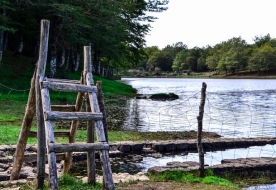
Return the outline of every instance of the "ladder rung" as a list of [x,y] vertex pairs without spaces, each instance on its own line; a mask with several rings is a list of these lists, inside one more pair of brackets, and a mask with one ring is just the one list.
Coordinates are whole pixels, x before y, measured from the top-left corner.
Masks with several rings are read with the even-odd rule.
[[47,81],[52,82],[66,83],[79,84],[80,84],[80,81],[79,80],[75,80],[61,79],[51,78],[47,78]]
[[97,143],[77,143],[65,144],[61,144],[49,143],[49,152],[61,153],[64,152],[85,152],[91,150],[95,150],[93,151],[100,150],[109,150],[109,145],[106,143],[99,142]]
[[51,105],[51,111],[56,111],[67,112],[71,112],[75,111],[75,105]]
[[61,91],[76,92],[97,92],[97,87],[93,86],[89,86],[85,85],[77,84],[64,83],[56,82],[42,81],[42,88],[47,88],[51,90]]
[[60,120],[58,119],[67,120],[101,120],[103,117],[102,113],[98,113],[84,112],[57,112],[53,111],[55,112],[45,112],[45,120]]
[[[70,131],[56,131],[55,133],[54,131],[54,136],[57,137],[69,137],[70,133]],[[29,136],[30,137],[37,137],[37,132],[35,131],[30,131]]]

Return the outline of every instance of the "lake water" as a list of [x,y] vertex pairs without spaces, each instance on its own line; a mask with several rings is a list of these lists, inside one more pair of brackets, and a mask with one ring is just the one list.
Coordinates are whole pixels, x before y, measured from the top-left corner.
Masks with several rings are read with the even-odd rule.
[[[129,114],[124,125],[124,130],[147,131],[186,131],[193,130],[197,131],[197,117],[199,113],[200,93],[203,81],[207,84],[206,99],[203,124],[203,131],[216,132],[224,138],[235,138],[272,137],[276,137],[276,80],[270,79],[199,79],[155,78],[123,78],[122,82],[126,83],[137,89],[139,94],[149,95],[157,93],[174,93],[178,95],[180,99],[173,101],[153,101],[149,99],[134,99],[128,100]],[[268,145],[264,146],[257,146],[246,148],[209,152],[205,152],[205,164],[211,165],[220,164],[222,159],[248,158],[251,157],[276,157],[276,145]],[[171,153],[160,158],[144,157],[142,162],[137,165],[141,171],[146,172],[150,167],[157,166],[164,166],[167,162],[176,161],[198,161],[198,153]],[[276,184],[272,185],[254,186],[245,189],[249,190],[258,189],[276,189]]]
[[182,131],[197,130],[197,123],[198,109],[200,101],[200,92],[203,82],[207,83],[206,101],[204,111],[203,130],[218,133],[223,137],[232,138],[244,137],[248,138],[253,137],[276,137],[276,110],[276,80],[270,79],[199,79],[155,78],[123,78],[122,82],[129,84],[138,90],[138,93],[148,95],[156,93],[174,93],[179,95],[179,99],[174,101],[153,101],[149,99],[135,99],[129,100],[129,116],[126,121],[124,126],[124,130],[148,131]]

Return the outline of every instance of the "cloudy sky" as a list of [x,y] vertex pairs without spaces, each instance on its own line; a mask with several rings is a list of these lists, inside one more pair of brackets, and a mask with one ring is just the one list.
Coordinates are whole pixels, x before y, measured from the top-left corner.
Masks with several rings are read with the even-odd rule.
[[180,41],[188,45],[188,48],[192,48],[196,46],[200,47],[208,45],[212,46],[222,41],[226,41],[231,38],[240,36],[250,44],[253,43],[253,38],[256,36],[263,36],[269,33],[272,38],[276,38],[276,0],[170,0],[168,10],[161,13],[150,13],[159,18],[153,23],[151,23],[151,32],[146,36],[147,46],[153,46],[155,45],[163,49],[166,45],[175,43]]

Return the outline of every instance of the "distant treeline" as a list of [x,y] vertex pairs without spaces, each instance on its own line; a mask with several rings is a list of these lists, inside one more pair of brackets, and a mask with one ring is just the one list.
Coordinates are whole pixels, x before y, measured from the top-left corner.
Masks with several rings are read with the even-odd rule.
[[258,72],[270,70],[276,68],[276,39],[272,39],[269,34],[262,36],[254,36],[254,44],[248,44],[240,37],[233,37],[233,38],[215,45],[216,46],[196,47],[189,49],[183,42],[179,42],[172,45],[168,45],[164,48],[160,49],[156,46],[144,48],[144,60],[140,61],[139,68],[140,70],[151,71],[179,71],[194,72],[215,71],[219,71],[232,74],[237,73],[241,70],[258,71]]

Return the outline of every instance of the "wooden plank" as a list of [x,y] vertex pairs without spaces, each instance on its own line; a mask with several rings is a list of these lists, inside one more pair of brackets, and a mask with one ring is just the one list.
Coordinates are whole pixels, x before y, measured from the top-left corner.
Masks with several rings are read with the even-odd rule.
[[45,167],[46,161],[45,157],[46,151],[46,142],[45,133],[44,118],[42,106],[41,97],[40,87],[39,83],[40,83],[39,77],[37,77],[36,84],[36,110],[37,124],[37,139],[38,143],[37,158],[37,176],[38,186],[37,184],[38,189],[42,189],[44,185],[45,173]]
[[[100,113],[100,111],[97,99],[97,95],[94,91],[94,93],[88,93],[89,101],[90,101],[90,105],[92,112],[96,113]],[[95,122],[96,124],[96,132],[98,140],[98,141],[102,142],[106,142],[105,134],[104,131],[103,122],[100,120]],[[88,85],[92,85],[93,83],[93,77],[91,73],[87,73],[86,80],[86,81]]]
[[74,112],[75,110],[75,105],[51,105],[51,111],[55,111],[66,112]]
[[58,144],[50,143],[49,146],[49,151],[52,152],[60,153],[65,152],[85,152],[91,150],[109,150],[109,145],[106,143],[78,143],[62,144]]
[[[102,170],[103,176],[103,186],[104,188],[112,190],[116,188],[115,187],[113,180],[111,168],[109,158],[109,152],[106,150],[102,150],[101,153],[100,157],[101,157]],[[99,113],[100,111],[97,98],[97,94],[93,92],[92,93],[88,93],[88,94],[90,105],[92,112]],[[106,141],[103,124],[101,120],[95,122],[96,124],[95,129],[96,127],[96,132],[98,141],[102,142],[106,142]],[[87,73],[86,77],[86,81],[87,85],[92,85],[93,83],[93,78],[92,73]]]
[[[70,133],[70,131],[55,131],[54,134],[55,137],[69,137]],[[29,137],[35,137],[33,138],[37,137],[37,132],[35,131],[31,131],[30,130]]]
[[37,128],[37,133],[38,137],[37,138],[38,142],[37,169],[37,188],[41,190],[44,186],[45,172],[45,164],[46,144],[45,135],[44,120],[42,107],[40,89],[40,78],[44,77],[46,65],[48,49],[48,44],[49,32],[50,22],[47,20],[42,20],[41,23],[40,43],[39,58],[37,67],[36,86],[36,106]]
[[51,112],[47,111],[46,113],[45,111],[45,120],[99,120],[103,118],[103,117],[102,113],[98,113],[84,112]]
[[[88,179],[87,179],[89,184],[96,184],[96,166],[95,155],[95,151],[91,150],[90,150],[88,151],[87,152],[87,169]],[[89,46],[85,46],[84,49],[84,71],[83,73],[85,77],[88,72],[91,72],[91,47]],[[89,120],[88,122],[87,120],[87,143],[94,143],[94,139],[95,127],[94,121]],[[91,112],[90,101],[88,97],[87,96],[86,106],[86,110],[87,112]],[[85,84],[87,84],[86,80],[85,82],[84,80]]]
[[47,88],[51,90],[59,91],[76,92],[97,92],[97,87],[93,86],[88,86],[79,84],[79,85],[74,84],[60,83],[45,81],[42,82],[42,87],[45,88]]
[[[54,152],[50,152],[49,148],[49,144],[51,143],[55,143],[53,127],[52,122],[45,119],[45,125],[46,137],[47,147],[48,157],[49,173],[49,177],[50,189],[58,189],[57,174],[56,160],[56,156]],[[49,90],[45,88],[43,88],[42,90],[41,88],[41,93],[43,110],[45,113],[50,112],[51,108],[50,103],[50,99]]]
[[[25,149],[30,131],[31,125],[34,117],[36,104],[35,85],[36,72],[35,71],[31,81],[31,88],[29,94],[27,106],[25,112],[24,118],[23,120],[21,129],[17,144],[16,150],[14,155],[14,159],[10,180],[17,180],[19,179],[21,167],[22,167]],[[38,133],[34,134],[37,135],[37,134]]]
[[49,78],[47,78],[47,81],[52,82],[67,83],[76,84],[80,84],[80,81],[79,80],[75,80],[63,79]]

